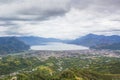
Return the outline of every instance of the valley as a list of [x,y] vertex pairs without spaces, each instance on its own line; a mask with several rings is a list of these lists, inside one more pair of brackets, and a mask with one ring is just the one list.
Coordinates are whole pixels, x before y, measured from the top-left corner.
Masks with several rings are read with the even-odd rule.
[[0,0],[0,80],[120,80],[120,0]]
[[[100,50],[90,49],[88,50],[63,50],[59,51],[43,50],[31,50],[20,53],[15,54],[1,55],[0,60],[0,80],[8,80],[13,78],[17,78],[17,80],[49,80],[61,80],[65,79],[76,80],[92,80],[90,79],[97,80],[119,80],[120,78],[120,67],[119,69],[120,63],[120,51],[118,50]],[[75,76],[71,77],[73,75]],[[68,75],[72,75],[70,76]],[[73,79],[70,79],[71,78]]]
[[88,35],[78,38],[74,40],[61,40],[53,38],[32,37],[0,37],[0,80],[120,80],[120,53],[119,44],[120,36],[107,36],[91,34],[88,34]]

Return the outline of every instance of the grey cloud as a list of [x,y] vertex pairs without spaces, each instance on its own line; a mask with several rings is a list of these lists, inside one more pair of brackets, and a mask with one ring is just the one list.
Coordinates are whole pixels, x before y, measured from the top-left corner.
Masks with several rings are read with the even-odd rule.
[[[20,0],[19,5],[18,3],[19,7],[21,3],[22,4],[20,9],[20,11],[18,7],[18,9],[15,13],[14,16],[10,17],[12,16],[8,17],[0,16],[0,20],[3,21],[16,21],[14,20],[19,21],[38,21],[36,20],[40,21],[47,20],[52,17],[61,16],[62,16],[68,12],[70,11],[70,7],[73,8],[77,8],[81,10],[95,10],[95,12],[100,11],[104,11],[100,13],[103,13],[105,11],[109,13],[111,13],[108,11],[116,11],[114,10],[120,11],[119,9],[120,5],[120,0],[113,0],[115,1],[111,0],[64,0],[66,1],[62,0],[63,4],[64,5],[61,5],[62,3],[59,5],[60,1],[54,0],[53,0],[53,4],[52,2],[50,3],[49,4],[49,0],[45,1],[43,0],[39,0],[41,1],[35,0],[36,1],[40,2],[38,3],[35,4],[35,2],[32,6],[32,4],[27,4],[31,2],[27,0],[24,4],[24,1],[22,0]],[[0,0],[0,2],[3,2],[9,4],[7,5],[11,4],[6,2],[8,2],[12,1],[10,2],[14,3],[14,0],[10,1],[12,0]],[[32,18],[26,17],[24,17],[20,18],[19,15],[21,15],[26,16],[24,15],[37,16],[35,17],[30,17]],[[47,2],[47,4],[46,4],[43,2]],[[8,7],[9,9],[9,6]]]
[[113,21],[120,22],[120,19],[114,19],[110,20]]
[[[35,15],[35,14],[28,13],[28,14],[26,13],[24,15],[21,15],[21,16],[27,16],[27,15],[30,15],[29,17],[22,17],[23,18],[19,17],[19,15],[18,16],[12,16],[12,17],[0,17],[0,21],[4,21],[5,23],[4,24],[0,24],[1,26],[5,26],[5,25],[15,25],[14,23],[12,23],[13,21],[27,21],[28,22],[28,21],[31,22],[31,21],[35,22],[35,21],[38,22],[38,21],[44,21],[50,19],[51,18],[59,15],[59,16],[63,16],[64,14],[63,12],[47,12],[47,13],[41,15],[37,15],[37,14]],[[31,14],[31,15],[30,14]]]
[[[61,16],[62,16],[68,11],[62,10],[57,9],[59,10],[50,10],[41,12],[41,11],[33,9],[27,9],[29,10],[24,10],[19,13],[22,15],[26,15],[24,16],[28,15],[33,16],[37,16],[32,18],[27,19],[26,17],[25,21],[26,20],[30,21],[29,20],[33,21],[37,20],[36,21],[38,20],[39,21],[47,20],[52,17]],[[32,12],[31,13],[31,11],[32,11]]]
[[14,31],[4,31],[4,34],[11,36],[19,36],[30,35],[28,34],[21,33]]
[[120,5],[120,0],[71,0],[72,2],[72,6],[76,8],[80,9],[93,10],[97,12],[97,11],[103,13],[103,12],[112,13],[110,12],[114,13],[113,12],[115,13],[116,11],[120,11],[119,9]]
[[14,1],[17,1],[15,0],[0,0],[0,3],[10,3]]
[[89,0],[71,0],[71,7],[74,7],[80,9],[84,9],[89,7],[93,1]]
[[17,24],[7,21],[3,23],[0,23],[0,26],[6,26],[4,27],[12,26],[16,26]]
[[22,36],[26,35],[30,35],[26,33],[24,34],[25,33],[20,33],[19,30],[20,26],[16,25],[16,26],[7,27],[9,28],[5,31],[1,33],[4,33],[5,35],[14,36],[21,36],[24,35]]
[[92,31],[94,32],[98,32],[102,33],[109,32],[120,32],[120,29],[110,29],[108,30],[102,30]]
[[[82,29],[80,29],[80,30],[88,32],[92,31],[94,32],[98,32],[102,33],[107,32],[119,32],[120,30],[112,28],[113,29],[108,29],[109,28],[106,20],[110,21],[111,21],[112,24],[112,21],[119,21],[119,18],[117,18],[119,15],[120,11],[119,6],[120,8],[120,0],[0,0],[0,4],[3,4],[1,5],[0,6],[0,21],[2,21],[5,23],[0,23],[0,26],[7,26],[5,27],[14,26],[9,28],[8,29],[5,33],[11,35],[29,35],[29,33],[21,33],[19,31],[20,29],[18,28],[23,28],[24,22],[26,22],[30,25],[34,26],[34,24],[35,22],[39,24],[40,22],[45,21],[46,21],[45,26],[55,26],[57,27],[64,26],[70,26],[70,28],[69,27],[65,28],[67,31],[67,28],[71,29],[70,31],[74,28],[76,28],[72,26],[78,26],[76,30],[74,31],[82,32],[77,30],[84,24],[87,24],[88,22],[88,25]],[[78,18],[81,18],[79,19],[75,19],[75,23],[77,23],[77,25],[72,24],[74,23],[69,23],[69,18],[70,19],[73,19],[74,15],[75,17],[77,13]],[[50,22],[48,21],[54,19],[59,16],[61,19],[55,23],[55,25],[54,24],[54,22]],[[103,27],[103,29],[98,30],[99,28],[98,29],[95,27],[93,26],[96,26]],[[72,12],[71,13],[72,9],[75,9],[76,13]],[[21,23],[14,23],[14,21],[17,21]],[[102,15],[102,17],[98,18],[99,15]],[[113,16],[117,14],[118,16],[116,17]],[[47,27],[46,30],[48,29],[49,31],[49,28]],[[104,28],[106,25],[107,27],[107,28]],[[106,23],[102,22],[105,21],[106,21]],[[40,27],[41,30],[41,26],[43,26],[42,24]],[[49,22],[47,25],[47,21]],[[70,32],[70,33],[74,34],[72,32]],[[60,20],[63,20],[63,22],[61,21]],[[64,25],[59,25],[61,24],[63,24]],[[29,32],[32,32],[32,28],[31,31]],[[68,32],[64,31],[63,32],[67,32],[66,33]],[[77,12],[78,9],[78,14]],[[66,16],[67,13],[67,18]],[[44,33],[39,33],[42,34]],[[80,12],[80,16],[79,14]],[[57,26],[56,25],[57,24],[58,24]],[[20,24],[21,26],[19,26]],[[56,28],[55,30],[57,30]],[[46,32],[45,34],[47,34]],[[109,17],[106,17],[107,16]],[[111,16],[113,17],[110,17]],[[70,20],[71,21],[73,20]],[[79,22],[76,22],[77,21]],[[64,23],[65,22],[67,23]],[[21,24],[22,22],[22,25]],[[62,30],[61,32],[62,33]]]
[[0,17],[0,21],[7,21],[5,22],[10,21],[8,22],[12,21],[10,22],[15,21],[33,21],[38,20],[38,16],[37,18],[21,18],[17,16],[12,16],[14,17]]
[[[43,1],[45,0],[34,0],[36,1],[29,0],[23,1],[25,0],[20,0],[17,2],[15,1],[14,3],[14,0],[10,1],[12,0],[0,0],[1,3],[6,3],[4,7],[3,5],[1,9],[5,7],[5,10],[3,10],[6,15],[2,16],[0,15],[0,21],[7,21],[5,22],[10,21],[8,22],[12,21],[10,22],[15,21],[43,21],[47,20],[51,18],[53,18],[57,16],[62,16],[69,11],[70,7],[69,2],[69,0],[62,0],[60,1],[54,0],[50,2],[49,0]],[[14,14],[11,14],[13,16],[10,16],[9,11],[9,6],[10,8],[10,13],[12,12]],[[5,26],[4,23],[3,26]],[[11,6],[12,4],[12,8]],[[16,5],[17,4],[19,5]],[[1,14],[1,11],[0,13]],[[21,16],[23,17],[20,17]]]
[[[0,16],[0,20],[5,21],[15,21],[13,20],[23,21],[40,20],[40,21],[49,19],[51,17],[61,16],[65,14],[70,11],[70,7],[73,8],[77,8],[81,10],[95,10],[95,12],[100,11],[101,11],[102,14],[105,11],[111,14],[111,11],[120,11],[119,9],[120,5],[120,0],[64,0],[66,1],[62,0],[62,1],[53,0],[53,3],[49,3],[49,0],[46,1],[42,0],[38,1],[40,0],[35,0],[36,4],[34,2],[32,6],[32,2],[31,5],[29,0],[23,1],[25,0],[19,0],[18,3],[19,3],[18,5],[19,7],[21,3],[22,4],[20,10],[18,9],[15,13],[14,11],[15,15],[14,13],[15,16],[9,17]],[[10,4],[9,2],[13,3],[15,2],[16,4],[15,0],[0,0],[0,2],[2,2],[8,4],[8,10],[9,8],[9,4]],[[26,15],[37,16],[34,18],[35,17],[29,18],[27,17],[23,18],[25,17],[19,18],[18,16],[21,15]],[[61,4],[58,3],[62,2]],[[18,7],[16,6],[15,6],[16,8]],[[63,6],[62,4],[63,3]]]
[[112,29],[110,30],[108,31],[110,32],[120,32],[120,29]]

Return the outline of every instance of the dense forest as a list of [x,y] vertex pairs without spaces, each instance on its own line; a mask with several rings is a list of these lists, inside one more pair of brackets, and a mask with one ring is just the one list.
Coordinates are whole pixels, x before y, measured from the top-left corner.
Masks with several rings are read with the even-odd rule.
[[17,55],[11,55],[7,56],[1,57],[0,62],[0,76],[1,74],[0,80],[120,80],[120,58],[108,57],[93,57],[93,58],[83,55],[81,55],[77,57],[69,57],[59,58],[51,57],[47,59],[42,59],[38,57],[28,57]]

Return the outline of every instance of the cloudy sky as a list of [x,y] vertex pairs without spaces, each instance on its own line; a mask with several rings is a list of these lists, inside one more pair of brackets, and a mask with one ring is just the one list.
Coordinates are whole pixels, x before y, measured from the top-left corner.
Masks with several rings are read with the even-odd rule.
[[64,39],[72,39],[85,35],[89,33],[101,34],[108,35],[119,35],[120,33],[120,0],[0,0],[0,36],[31,36],[50,37]]

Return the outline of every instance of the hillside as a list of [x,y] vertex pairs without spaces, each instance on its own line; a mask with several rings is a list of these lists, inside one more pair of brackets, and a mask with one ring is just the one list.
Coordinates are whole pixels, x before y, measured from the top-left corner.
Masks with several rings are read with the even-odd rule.
[[[43,58],[43,56],[29,56],[30,53],[27,53],[25,57],[25,54],[11,55],[3,57],[0,60],[0,80],[16,80],[15,78],[17,78],[17,80],[116,80],[120,80],[120,58],[110,57],[103,57],[99,55],[93,56],[95,55],[87,55],[79,54],[75,57],[74,55],[69,57],[61,57],[57,58],[53,57],[49,57],[48,59]],[[37,54],[32,52],[33,55]],[[48,51],[48,55],[50,55],[49,53]]]
[[23,37],[17,37],[18,39],[24,42],[29,45],[44,45],[45,43],[52,42],[61,42],[63,41],[58,39],[52,38],[45,38],[41,37],[29,36],[25,36]]
[[116,50],[120,50],[120,43],[114,43],[110,44],[102,44],[94,46],[89,47],[92,49],[103,49]]
[[92,34],[88,34],[88,35],[78,38],[68,43],[73,44],[86,46],[91,48],[100,49],[112,49],[117,50],[115,49],[120,49],[119,47],[120,46],[115,44],[120,44],[120,36],[115,35],[109,36],[100,35]]
[[23,42],[14,37],[0,37],[0,54],[6,54],[11,53],[20,52],[26,50],[27,50],[31,47],[28,45],[27,45]]
[[[17,80],[118,80],[120,79],[120,75],[115,75],[111,74],[113,75],[109,74],[111,75],[99,74],[100,73],[85,70],[81,70],[71,69],[65,70],[60,73],[55,74],[57,73],[49,67],[45,66],[41,66],[39,67],[34,71],[30,73],[24,72],[25,73],[21,73],[14,77],[11,77],[12,80],[15,80],[13,79],[17,78]],[[9,78],[7,79],[6,77],[6,80],[9,80]],[[3,80],[5,79],[0,79]]]

